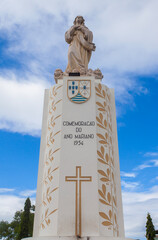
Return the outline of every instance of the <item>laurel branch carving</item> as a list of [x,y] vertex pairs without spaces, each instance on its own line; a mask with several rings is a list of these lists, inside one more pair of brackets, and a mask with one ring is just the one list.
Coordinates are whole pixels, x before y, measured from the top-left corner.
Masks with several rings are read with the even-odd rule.
[[41,205],[42,207],[42,212],[40,226],[42,230],[46,229],[50,224],[52,220],[52,215],[59,209],[55,208],[53,211],[52,208],[53,200],[59,188],[58,186],[54,186],[54,180],[56,177],[56,173],[59,169],[57,155],[60,150],[60,149],[59,145],[57,148],[56,139],[60,134],[62,129],[58,129],[56,126],[57,121],[60,121],[61,115],[60,113],[59,115],[58,107],[62,101],[61,97],[57,95],[62,87],[62,85],[58,86],[55,85],[51,90],[50,92],[49,99],[48,118],[47,139],[47,148],[45,158],[44,166],[43,185],[43,192]]
[[47,208],[45,212],[44,217],[42,214],[42,220],[41,225],[42,229],[46,229],[44,228],[49,225],[51,221],[49,217],[51,216],[49,215],[52,215],[55,211],[56,213],[57,209],[54,210],[49,213],[48,214],[49,209]]
[[100,166],[98,171],[100,184],[102,182],[100,190],[98,188],[99,201],[102,205],[104,210],[99,212],[101,219],[103,219],[102,224],[108,230],[113,232],[113,236],[118,236],[119,234],[117,220],[117,206],[116,191],[116,187],[114,173],[115,168],[114,163],[114,156],[112,131],[112,127],[111,104],[111,97],[108,88],[104,87],[99,83],[96,87],[96,93],[97,99],[96,103],[97,109],[97,115],[96,119],[97,125],[98,148],[97,152],[99,165]]

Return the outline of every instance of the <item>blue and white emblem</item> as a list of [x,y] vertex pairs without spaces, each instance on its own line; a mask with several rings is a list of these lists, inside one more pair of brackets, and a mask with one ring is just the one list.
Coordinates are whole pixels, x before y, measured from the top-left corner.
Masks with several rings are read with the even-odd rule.
[[68,80],[67,91],[68,98],[71,99],[69,100],[75,103],[83,103],[87,101],[90,97],[91,93],[91,81],[89,80]]

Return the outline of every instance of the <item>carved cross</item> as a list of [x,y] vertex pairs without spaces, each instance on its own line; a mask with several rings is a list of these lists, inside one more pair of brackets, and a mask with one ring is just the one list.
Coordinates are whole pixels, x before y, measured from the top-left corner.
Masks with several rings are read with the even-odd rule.
[[75,219],[75,232],[76,236],[82,237],[81,236],[81,183],[84,182],[88,182],[92,181],[92,177],[90,176],[81,176],[81,166],[76,166],[76,176],[67,176],[65,177],[65,181],[74,182],[76,183],[76,197],[75,202],[76,200]]

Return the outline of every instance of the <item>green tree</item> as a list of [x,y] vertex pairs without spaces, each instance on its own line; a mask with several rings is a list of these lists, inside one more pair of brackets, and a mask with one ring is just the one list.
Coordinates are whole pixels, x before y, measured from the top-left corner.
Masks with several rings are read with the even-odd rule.
[[149,213],[147,215],[146,230],[146,236],[147,240],[154,240],[155,238],[155,229],[153,224],[152,219]]
[[14,234],[14,240],[18,240],[18,236],[19,234],[21,221],[23,212],[21,209],[21,211],[17,211],[14,216],[13,220],[10,224],[10,226],[13,230]]
[[6,239],[8,239],[6,240],[12,239],[12,230],[10,229],[10,225],[7,221],[3,221],[3,219],[0,223],[0,239],[3,239],[1,238]]
[[31,202],[29,198],[27,198],[25,202],[23,214],[22,212],[21,222],[20,225],[19,232],[17,240],[21,240],[23,238],[29,237],[31,236],[30,231],[30,221],[31,217],[30,216]]
[[11,240],[17,240],[18,235],[19,231],[19,227],[21,222],[22,211],[17,211],[14,216],[14,218],[12,222],[10,223],[6,222],[8,221],[3,221],[3,219],[0,223],[0,239]]
[[34,217],[35,207],[36,206],[32,205],[30,211],[31,209],[30,213],[29,226],[29,235],[32,236],[33,234],[33,229]]
[[22,238],[27,237],[31,237],[33,232],[33,227],[34,215],[35,207],[33,204],[31,207],[31,203],[29,198],[25,200],[24,210],[19,211],[15,212],[14,218],[13,218],[12,222],[8,223],[7,221],[0,221],[0,239],[9,240],[19,240]]

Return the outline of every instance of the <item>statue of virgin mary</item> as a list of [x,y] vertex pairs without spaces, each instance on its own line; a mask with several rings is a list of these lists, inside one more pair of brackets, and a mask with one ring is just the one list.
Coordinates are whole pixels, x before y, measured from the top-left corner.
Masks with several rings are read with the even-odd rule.
[[95,51],[95,47],[96,48],[94,43],[92,43],[93,37],[93,35],[91,31],[85,26],[84,22],[84,18],[81,16],[77,16],[74,21],[74,25],[65,33],[65,39],[68,44],[69,44],[68,57],[68,63],[67,67],[65,71],[66,73],[75,72],[79,72],[83,74],[87,72],[88,68],[88,64],[90,60],[92,52],[93,51]]

